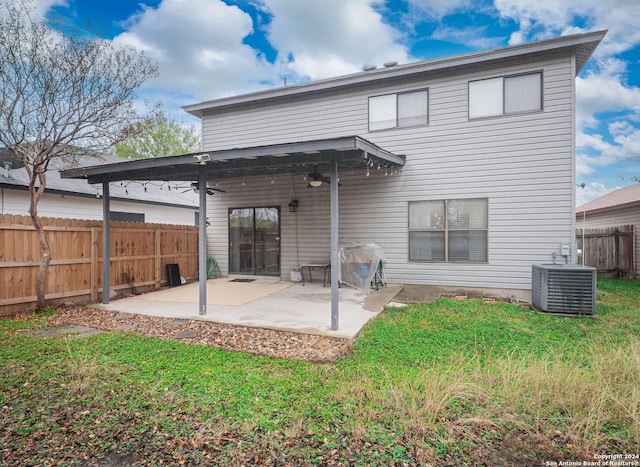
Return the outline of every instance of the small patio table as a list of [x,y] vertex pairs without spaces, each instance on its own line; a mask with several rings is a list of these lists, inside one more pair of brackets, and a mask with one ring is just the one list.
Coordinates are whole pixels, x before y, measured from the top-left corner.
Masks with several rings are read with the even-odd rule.
[[306,269],[308,273],[309,277],[309,283],[313,282],[312,281],[312,270],[317,269],[321,269],[324,271],[323,276],[323,287],[325,287],[327,282],[328,275],[330,271],[330,263],[308,263],[306,264],[302,264],[300,267],[302,278],[303,286],[305,285],[304,270]]

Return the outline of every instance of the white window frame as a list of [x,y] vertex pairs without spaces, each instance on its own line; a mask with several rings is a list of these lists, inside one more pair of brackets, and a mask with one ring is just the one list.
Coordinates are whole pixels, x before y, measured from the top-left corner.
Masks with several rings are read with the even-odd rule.
[[[461,199],[415,200],[408,202],[408,234],[407,241],[408,249],[407,253],[409,262],[419,262],[440,263],[444,262],[451,263],[480,264],[487,264],[489,261],[489,198],[463,198]],[[453,202],[466,201],[476,201],[481,200],[485,202],[486,213],[486,227],[482,228],[454,228],[449,226],[449,203]],[[450,237],[452,233],[459,232],[472,232],[475,231],[486,232],[486,244],[485,248],[486,256],[481,260],[477,260],[469,259],[465,260],[455,259],[450,259]],[[411,256],[411,232],[419,232],[442,233],[444,236],[444,259],[413,259]],[[436,226],[432,228],[411,228],[411,203],[422,203],[420,202],[443,203],[444,212],[444,219],[439,219],[434,222],[429,223]],[[441,223],[442,227],[438,227]]]
[[[468,116],[469,120],[473,120],[485,118],[540,112],[544,111],[544,77],[542,71],[531,72],[501,76],[468,81]],[[506,110],[509,105],[506,94],[506,83],[509,79],[525,77],[539,75],[539,98],[540,96],[538,108],[527,109],[518,111],[508,111]],[[492,84],[496,85],[499,81],[502,95],[497,98],[498,102],[494,105],[488,104],[493,109],[476,115],[472,115],[472,109],[476,100],[476,105],[480,105],[482,101],[487,99],[487,95],[480,95],[472,93],[472,87],[476,84],[480,86],[491,87]]]
[[[429,122],[429,88],[423,88],[404,92],[374,96],[370,96],[368,102],[368,131],[370,132],[381,131],[400,128],[408,128],[428,126]],[[415,93],[425,93],[426,97],[425,122],[412,125],[401,125],[399,115],[401,114],[399,106],[399,96],[406,96]],[[393,121],[393,123],[383,126],[372,125],[372,113],[382,112],[374,104],[375,100],[380,100],[395,101],[394,109],[389,111],[390,114],[388,119],[380,120],[382,119],[376,120],[379,122]],[[388,106],[390,102],[385,103]]]

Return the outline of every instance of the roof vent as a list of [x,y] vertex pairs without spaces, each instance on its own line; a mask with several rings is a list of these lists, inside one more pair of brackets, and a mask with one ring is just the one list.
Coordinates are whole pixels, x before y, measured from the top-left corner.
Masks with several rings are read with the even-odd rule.
[[398,65],[398,62],[396,61],[388,61],[390,62],[385,62],[383,65],[385,68],[394,67]]
[[362,67],[363,72],[364,71],[369,71],[374,70],[378,67],[375,65],[366,65]]

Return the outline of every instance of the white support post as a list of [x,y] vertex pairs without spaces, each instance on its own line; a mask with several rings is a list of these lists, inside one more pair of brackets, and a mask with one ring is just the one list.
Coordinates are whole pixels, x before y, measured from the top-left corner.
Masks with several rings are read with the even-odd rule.
[[339,324],[339,295],[338,272],[339,265],[338,260],[338,186],[338,161],[332,163],[330,174],[330,210],[331,232],[331,330],[338,330]]
[[108,304],[110,300],[110,201],[109,182],[104,180],[103,185],[103,283],[102,304]]
[[198,182],[199,190],[199,315],[206,315],[207,301],[206,293],[207,275],[207,263],[206,240],[206,198],[207,194],[206,179],[206,175],[204,170],[200,173]]

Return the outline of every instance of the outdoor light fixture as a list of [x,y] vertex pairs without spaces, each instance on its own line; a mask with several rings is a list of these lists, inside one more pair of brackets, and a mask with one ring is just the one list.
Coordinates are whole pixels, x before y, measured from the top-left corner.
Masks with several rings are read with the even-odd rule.
[[317,179],[319,180],[310,180],[309,183],[312,187],[320,187],[322,184],[323,183],[321,179]]
[[288,204],[289,212],[296,213],[299,205],[299,203],[297,199],[292,199],[290,203]]
[[206,163],[207,162],[211,160],[211,158],[209,154],[197,154],[193,156],[194,160],[201,165],[205,165]]

